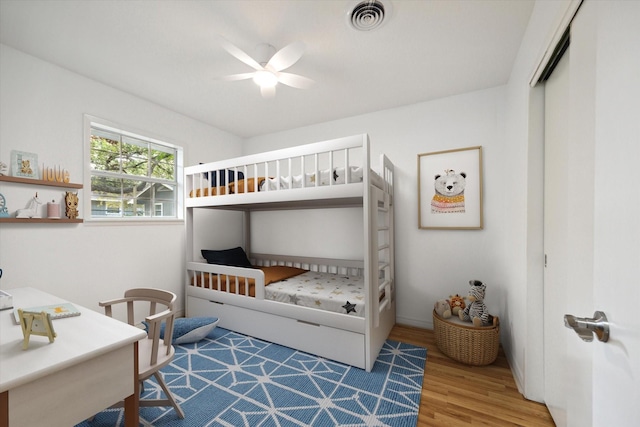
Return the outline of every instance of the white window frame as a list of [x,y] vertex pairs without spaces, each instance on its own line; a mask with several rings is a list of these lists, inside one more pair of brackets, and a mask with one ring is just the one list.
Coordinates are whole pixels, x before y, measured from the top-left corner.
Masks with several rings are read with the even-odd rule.
[[[137,224],[149,223],[150,224],[184,222],[184,158],[183,147],[149,135],[149,132],[142,132],[96,117],[85,115],[84,120],[83,138],[84,154],[84,184],[85,194],[83,205],[85,214],[84,222],[97,224],[102,223]],[[91,200],[91,180],[92,176],[91,163],[91,128],[97,128],[106,131],[149,142],[176,150],[176,169],[175,173],[176,193],[176,217],[139,217],[135,216],[119,217],[92,217]]]

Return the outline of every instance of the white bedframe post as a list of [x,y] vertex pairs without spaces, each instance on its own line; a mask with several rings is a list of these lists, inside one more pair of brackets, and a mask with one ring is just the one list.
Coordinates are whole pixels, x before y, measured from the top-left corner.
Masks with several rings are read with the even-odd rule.
[[328,169],[329,173],[328,182],[330,186],[334,184],[333,181],[332,177],[332,172],[334,169],[334,163],[333,159],[334,155],[334,151],[332,150],[331,149],[328,153],[329,157],[329,167]]
[[388,158],[383,153],[380,157],[380,162],[384,180],[386,197],[388,197],[388,204],[389,214],[388,218],[389,234],[389,246],[390,244],[389,256],[391,283],[392,295],[394,306],[391,308],[395,311],[395,258],[395,233],[394,182],[395,175],[394,166]]
[[321,177],[320,176],[319,162],[318,155],[316,152],[314,155],[314,163],[315,183],[314,181],[315,186],[319,186]]
[[[185,216],[186,247],[185,256],[185,266],[190,262],[194,262],[194,232],[193,209],[186,209]],[[188,270],[185,270],[183,277],[184,282],[188,289],[190,278],[190,274]],[[189,312],[188,301],[186,297],[187,292],[185,292],[185,315]],[[185,195],[188,194],[185,190]],[[192,190],[195,191],[195,188]]]
[[249,210],[243,210],[243,247],[245,251],[249,258],[251,258],[251,243],[250,245],[251,239],[251,216]]
[[347,184],[351,182],[350,175],[350,171],[349,154],[349,150],[348,148],[344,150],[344,155],[345,175],[345,183],[347,183]]
[[377,307],[377,303],[372,303],[374,300],[373,293],[377,286],[371,286],[374,280],[373,269],[376,264],[374,257],[378,252],[373,249],[372,222],[371,195],[370,182],[370,167],[369,160],[370,152],[368,135],[363,135],[362,146],[363,191],[363,213],[364,259],[365,281],[368,285],[365,289],[365,297],[366,301],[365,308],[365,369],[370,372],[375,362],[375,358],[372,354],[372,348],[371,333],[373,326],[373,314]]

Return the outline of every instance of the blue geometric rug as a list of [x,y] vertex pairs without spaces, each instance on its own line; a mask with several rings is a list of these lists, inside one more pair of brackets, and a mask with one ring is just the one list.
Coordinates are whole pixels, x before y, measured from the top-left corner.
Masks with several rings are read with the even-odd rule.
[[[154,407],[140,408],[141,425],[158,427],[165,426],[199,427],[204,426],[252,427],[327,426],[416,426],[426,359],[426,349],[408,344],[386,340],[371,373],[366,371],[220,328],[215,328],[208,337],[197,343],[176,346],[176,355],[173,362],[162,371],[166,382],[185,412],[185,419],[181,420],[172,408]],[[112,409],[98,413],[93,421],[80,423],[77,427],[123,426],[123,409]],[[150,380],[145,383],[144,397],[162,397],[163,393],[156,383]]]

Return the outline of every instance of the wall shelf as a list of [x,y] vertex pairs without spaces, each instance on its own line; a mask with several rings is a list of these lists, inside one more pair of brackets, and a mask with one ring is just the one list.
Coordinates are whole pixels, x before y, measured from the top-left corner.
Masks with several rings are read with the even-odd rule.
[[17,177],[9,176],[0,176],[0,181],[19,183],[23,184],[36,185],[49,186],[66,188],[73,189],[82,189],[84,185],[75,183],[69,183],[50,181],[35,179]]
[[[58,182],[9,176],[0,176],[0,182],[8,182],[31,185],[57,187],[71,189],[83,189],[83,184]],[[20,218],[10,217],[8,218],[0,218],[0,223],[30,223],[34,224],[49,223],[54,223],[58,224],[63,223],[69,224],[70,223],[81,223],[84,221],[79,218],[74,219],[62,218],[58,219],[40,218]]]
[[40,218],[19,218],[11,217],[9,218],[0,218],[0,223],[81,223],[84,221],[78,218],[74,219],[62,218],[58,219]]

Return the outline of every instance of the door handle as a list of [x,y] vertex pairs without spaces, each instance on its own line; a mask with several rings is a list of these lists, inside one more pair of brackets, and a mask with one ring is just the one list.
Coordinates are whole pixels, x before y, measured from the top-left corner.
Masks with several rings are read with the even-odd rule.
[[605,313],[601,311],[595,311],[593,318],[583,318],[574,316],[568,314],[564,316],[564,323],[566,327],[574,330],[579,336],[583,340],[590,343],[593,339],[593,334],[595,333],[599,341],[607,342],[609,338],[609,324]]

